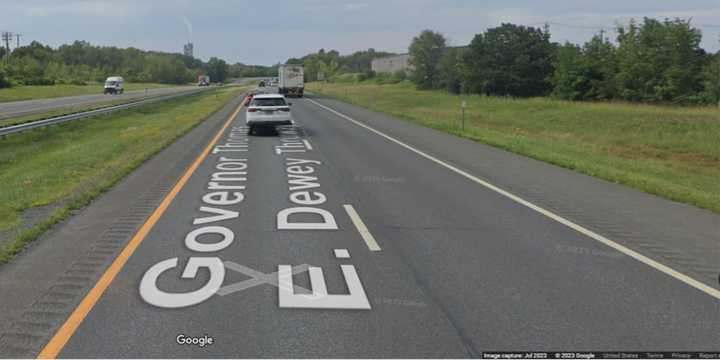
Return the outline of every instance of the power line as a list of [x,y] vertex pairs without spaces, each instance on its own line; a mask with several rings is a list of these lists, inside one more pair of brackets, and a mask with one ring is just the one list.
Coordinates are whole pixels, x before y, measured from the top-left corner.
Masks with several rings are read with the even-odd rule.
[[10,41],[12,40],[13,34],[10,32],[3,32],[2,35],[2,39],[5,43],[6,51],[6,62],[10,61],[9,60],[10,50]]

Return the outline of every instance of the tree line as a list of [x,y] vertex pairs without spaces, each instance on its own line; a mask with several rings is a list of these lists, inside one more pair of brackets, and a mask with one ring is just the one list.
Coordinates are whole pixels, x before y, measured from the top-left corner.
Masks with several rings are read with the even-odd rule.
[[326,51],[322,48],[317,52],[306,55],[300,58],[291,58],[287,60],[287,64],[303,65],[305,77],[305,81],[313,81],[322,80],[321,77],[328,79],[341,74],[355,74],[359,75],[361,80],[368,77],[372,77],[371,70],[371,61],[376,58],[394,55],[393,53],[378,51],[372,48],[362,51],[358,51],[348,55],[340,55],[337,50]]
[[[231,77],[265,76],[275,76],[278,68],[241,64],[227,64],[224,60],[213,57],[206,63],[199,59],[181,54],[139,50],[135,48],[123,48],[100,46],[96,46],[84,41],[79,41],[54,48],[34,41],[28,45],[14,49],[8,57],[9,61],[0,61],[0,88],[21,85],[85,84],[92,82],[102,82],[109,76],[121,76],[131,82],[151,82],[171,84],[184,84],[196,81],[198,75],[210,75],[212,82],[222,82]],[[0,48],[0,59],[5,59],[5,49]]]
[[551,42],[549,27],[538,28],[509,24],[504,24],[476,35],[467,47],[448,47],[446,38],[441,34],[430,30],[424,31],[413,39],[409,47],[413,69],[409,77],[418,89],[443,89],[455,93],[474,93],[490,95],[520,97],[549,96],[569,100],[618,100],[651,103],[696,104],[717,104],[720,100],[720,52],[711,55],[700,47],[702,33],[692,26],[689,20],[675,19],[658,20],[645,17],[641,23],[634,21],[625,26],[618,26],[614,43],[601,31],[581,46],[569,43],[559,44]]

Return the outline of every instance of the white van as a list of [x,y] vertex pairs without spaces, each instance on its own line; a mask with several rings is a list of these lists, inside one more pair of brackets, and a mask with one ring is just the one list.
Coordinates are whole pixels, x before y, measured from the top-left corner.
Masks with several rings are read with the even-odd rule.
[[123,84],[124,86],[124,78],[117,76],[112,77],[107,77],[104,87],[104,94],[122,94],[124,91]]

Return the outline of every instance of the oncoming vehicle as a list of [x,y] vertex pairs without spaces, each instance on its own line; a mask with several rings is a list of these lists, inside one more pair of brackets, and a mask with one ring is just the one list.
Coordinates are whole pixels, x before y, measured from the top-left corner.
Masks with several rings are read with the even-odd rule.
[[292,104],[287,102],[283,95],[275,94],[259,94],[254,96],[247,110],[246,117],[246,123],[249,129],[248,133],[253,134],[257,128],[273,128],[277,126],[288,125],[293,124],[290,108]]
[[198,78],[198,86],[203,87],[211,86],[210,85],[210,77],[207,75],[199,75]]
[[124,78],[117,76],[107,77],[104,87],[104,94],[122,94],[124,91],[123,84],[124,86]]

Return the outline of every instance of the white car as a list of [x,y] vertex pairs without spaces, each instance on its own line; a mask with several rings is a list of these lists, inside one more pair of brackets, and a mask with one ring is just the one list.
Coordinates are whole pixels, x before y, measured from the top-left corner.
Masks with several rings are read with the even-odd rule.
[[254,96],[248,107],[246,115],[246,124],[251,134],[258,128],[273,128],[277,126],[288,125],[292,125],[293,123],[290,107],[292,103],[287,102],[284,96],[279,94],[259,94]]

